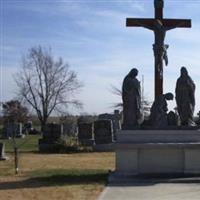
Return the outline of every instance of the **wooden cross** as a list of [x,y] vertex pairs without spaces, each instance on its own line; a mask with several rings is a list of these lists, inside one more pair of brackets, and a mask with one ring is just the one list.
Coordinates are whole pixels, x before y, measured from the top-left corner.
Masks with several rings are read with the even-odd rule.
[[164,19],[163,16],[164,1],[162,0],[154,0],[155,14],[155,18],[153,19],[137,18],[127,18],[126,21],[126,26],[129,27],[143,27],[151,30],[154,31],[155,39],[155,43],[153,46],[155,61],[155,99],[159,96],[163,94],[163,61],[164,59],[166,66],[168,63],[167,50],[169,46],[164,43],[165,36],[167,31],[171,29],[178,28],[191,28],[191,20],[177,19]]

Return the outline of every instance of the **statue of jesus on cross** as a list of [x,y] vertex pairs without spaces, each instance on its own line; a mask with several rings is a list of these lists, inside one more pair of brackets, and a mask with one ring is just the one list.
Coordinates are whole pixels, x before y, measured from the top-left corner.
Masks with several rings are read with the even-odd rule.
[[154,0],[155,13],[155,17],[154,19],[150,19],[127,18],[126,23],[127,27],[143,27],[151,30],[154,31],[155,39],[155,43],[153,46],[155,61],[155,99],[161,95],[163,94],[163,61],[164,59],[166,65],[168,65],[167,49],[170,46],[164,43],[166,32],[171,29],[177,28],[181,28],[185,27],[186,28],[190,28],[191,26],[191,20],[175,19],[164,19],[163,16],[164,0]]

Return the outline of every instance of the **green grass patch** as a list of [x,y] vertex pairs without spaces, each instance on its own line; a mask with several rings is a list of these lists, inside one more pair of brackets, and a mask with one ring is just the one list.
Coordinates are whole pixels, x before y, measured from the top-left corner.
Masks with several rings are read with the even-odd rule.
[[[29,135],[24,138],[17,138],[15,139],[20,152],[33,152],[38,151],[38,141],[41,137],[42,136],[34,135]],[[5,148],[6,152],[13,152],[13,141],[12,139],[8,140],[10,139],[1,139],[0,142],[6,143],[5,144]]]

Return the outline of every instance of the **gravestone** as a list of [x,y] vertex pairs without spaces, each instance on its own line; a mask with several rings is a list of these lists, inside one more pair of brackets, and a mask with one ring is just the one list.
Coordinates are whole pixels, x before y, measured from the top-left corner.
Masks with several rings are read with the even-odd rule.
[[121,129],[121,120],[122,116],[119,110],[114,110],[114,114],[110,114],[106,113],[102,114],[101,113],[98,117],[99,120],[105,119],[103,120],[110,120],[112,121],[113,131],[113,136],[115,141],[116,137],[116,132]]
[[5,137],[8,138],[16,137],[19,138],[24,138],[25,136],[22,132],[22,123],[9,123],[5,125]]
[[7,157],[5,155],[5,144],[4,143],[0,143],[0,160],[7,160]]
[[116,132],[121,129],[121,117],[122,117],[119,110],[114,110],[113,126],[113,128],[114,139],[116,139]]
[[24,136],[22,132],[23,124],[21,123],[19,123],[16,125],[17,127],[16,137],[24,137]]
[[75,122],[71,121],[69,122],[67,122],[63,123],[63,135],[67,137],[71,137],[69,136],[75,137],[77,134],[77,126]]
[[55,124],[51,123],[52,124],[48,124],[44,127],[43,134],[43,138],[45,139],[56,140],[61,138],[62,136],[63,130],[63,126],[59,124]]
[[23,129],[23,134],[27,135],[28,134],[32,134],[34,129],[33,130],[33,126],[32,121],[28,121],[28,122],[24,124]]
[[93,133],[93,123],[87,123],[81,122],[83,123],[79,123],[78,126],[78,139],[79,143],[83,144],[84,145],[92,145],[94,144]]
[[94,122],[94,134],[95,144],[108,144],[113,142],[113,132],[112,121],[110,120],[98,120]]
[[55,124],[51,123],[46,125],[43,130],[43,138],[41,139],[39,139],[39,151],[42,152],[53,152],[55,151],[55,147],[59,141],[63,139],[63,126],[59,124]]

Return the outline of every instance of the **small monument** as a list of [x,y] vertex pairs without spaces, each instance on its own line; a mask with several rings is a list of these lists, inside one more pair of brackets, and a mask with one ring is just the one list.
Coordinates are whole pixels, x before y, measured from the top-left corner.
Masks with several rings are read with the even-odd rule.
[[114,140],[116,140],[116,135],[117,131],[121,130],[121,114],[119,110],[114,110],[113,123],[113,128]]
[[117,139],[115,147],[116,151],[116,168],[114,172],[110,174],[109,181],[120,183],[124,180],[131,179],[136,175],[159,174],[177,174],[181,175],[190,174],[195,175],[200,173],[200,133],[197,127],[193,127],[193,115],[195,103],[194,93],[195,89],[195,86],[188,74],[186,68],[181,68],[181,76],[178,80],[176,86],[176,97],[178,112],[180,116],[182,126],[177,126],[176,114],[172,112],[167,113],[167,100],[173,100],[173,94],[169,93],[163,95],[163,60],[168,63],[167,55],[166,53],[168,46],[164,42],[166,31],[178,27],[191,27],[191,20],[180,20],[164,19],[163,14],[164,0],[154,0],[155,10],[155,19],[127,19],[127,26],[139,26],[147,28],[154,31],[155,37],[154,51],[155,59],[155,99],[151,108],[150,123],[147,128],[138,125],[140,103],[139,88],[139,84],[136,78],[137,74],[136,69],[132,70],[125,78],[123,83],[124,125],[123,129],[117,133]]
[[113,142],[113,134],[112,121],[110,120],[96,120],[94,123],[94,134],[95,144],[108,144]]
[[23,127],[22,123],[16,123],[12,122],[14,123],[9,123],[5,125],[4,130],[5,128],[5,137],[8,138],[16,137],[17,138],[24,138],[25,136],[22,132],[22,125]]
[[43,138],[41,139],[39,139],[39,151],[42,152],[54,152],[55,150],[55,146],[56,146],[58,141],[63,139],[63,126],[59,124],[57,124],[51,123],[46,125],[43,130]]
[[84,144],[82,145],[90,146],[94,144],[93,133],[93,123],[91,122],[80,122],[82,123],[78,123],[78,139],[79,143]]
[[112,121],[113,131],[113,136],[115,141],[116,139],[116,132],[121,129],[121,121],[122,115],[119,110],[114,110],[114,114],[107,114],[109,113],[100,114],[98,117],[99,120],[103,119],[110,120]]

